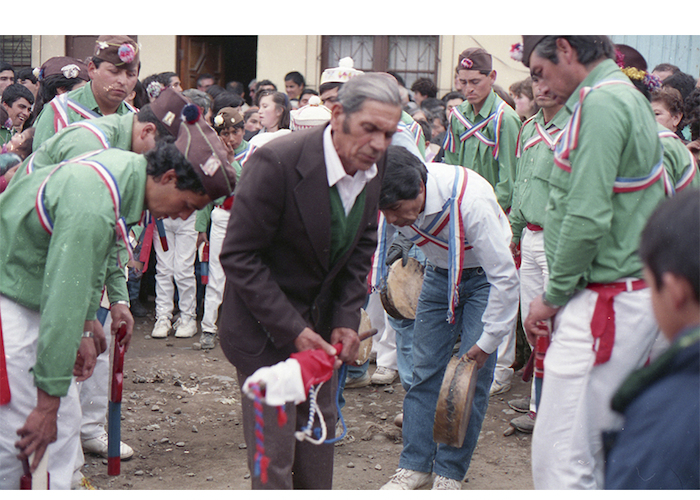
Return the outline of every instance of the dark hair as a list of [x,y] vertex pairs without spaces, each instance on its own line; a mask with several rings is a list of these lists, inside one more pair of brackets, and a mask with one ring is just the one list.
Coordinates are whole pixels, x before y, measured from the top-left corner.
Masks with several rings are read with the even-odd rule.
[[321,84],[319,88],[319,95],[320,95],[332,89],[342,87],[343,83],[344,82],[327,82],[322,84]]
[[24,160],[30,155],[32,154],[33,146],[33,140],[35,131],[35,127],[30,127],[23,130],[21,134],[25,134],[23,141],[14,152]]
[[178,77],[177,73],[173,72],[163,72],[156,75],[156,81],[157,81],[164,85],[166,89],[167,88],[170,87],[170,80],[174,77]]
[[652,71],[652,73],[657,71],[664,72],[669,71],[673,73],[673,74],[677,73],[681,71],[679,67],[669,63],[661,63],[654,67]]
[[155,148],[145,153],[145,157],[147,161],[147,174],[157,179],[170,169],[174,169],[177,178],[176,185],[177,189],[184,191],[192,191],[198,194],[206,194],[204,187],[198,175],[191,164],[186,158],[175,146],[172,142],[165,140],[158,141]]
[[[424,138],[428,140],[429,141],[432,137],[432,124],[425,120],[418,120],[416,121],[421,127],[423,132]],[[432,115],[428,117],[432,122]]]
[[305,80],[303,76],[300,72],[296,71],[292,71],[292,72],[287,73],[284,78],[285,82],[289,80],[293,81],[295,83],[300,86],[305,86]]
[[134,108],[140,109],[149,103],[149,98],[144,85],[140,80],[137,80],[134,89],[135,93],[135,97],[133,102]]
[[33,95],[29,89],[23,85],[18,83],[13,83],[4,89],[2,96],[1,102],[6,104],[11,107],[14,103],[14,102],[21,98],[25,98],[30,104],[33,104],[35,100]]
[[173,136],[170,132],[157,117],[153,111],[152,111],[150,103],[143,106],[136,115],[138,122],[143,123],[153,123],[156,127],[156,140]]
[[414,92],[416,91],[429,98],[435,98],[437,95],[438,88],[434,81],[426,77],[422,77],[415,80],[410,89]]
[[512,108],[515,109],[515,103],[511,96],[501,87],[497,84],[493,84],[492,87],[494,92]]
[[215,83],[216,79],[213,74],[205,73],[203,74],[198,75],[196,82],[196,86],[199,86],[202,80],[207,79],[212,79]]
[[254,106],[252,106],[247,109],[244,113],[243,117],[244,119],[244,124],[248,121],[252,114],[259,112],[259,108]]
[[22,68],[15,73],[15,81],[22,80],[29,80],[34,84],[38,84],[38,79],[34,74],[32,68]]
[[546,36],[536,45],[535,50],[540,57],[550,60],[553,64],[558,64],[556,41],[560,38],[565,38],[576,51],[579,64],[587,65],[603,58],[608,58],[615,59],[615,52],[614,45],[608,36],[602,35],[570,35],[558,36]]
[[405,87],[405,81],[404,79],[398,72],[394,71],[388,71],[387,73],[394,77],[396,79],[399,86]]
[[663,86],[667,86],[675,88],[680,92],[683,99],[686,99],[695,87],[696,83],[692,75],[679,71],[663,80]]
[[256,89],[255,94],[253,100],[253,106],[259,106],[259,101],[261,93],[265,91],[269,91],[272,89],[263,89],[262,86],[272,86],[275,91],[277,90],[277,86],[273,82],[269,80],[260,80],[256,85]]
[[211,96],[212,100],[216,98],[219,94],[226,92],[226,90],[222,87],[216,84],[212,84],[205,92]]
[[8,71],[8,70],[13,72],[14,75],[15,71],[12,65],[4,61],[0,61],[0,72]]
[[678,130],[681,130],[687,126],[690,130],[691,137],[691,141],[694,141],[700,138],[700,88],[695,88],[684,101],[684,117],[682,121],[679,125]]
[[695,301],[700,301],[700,190],[691,188],[687,188],[678,194],[660,204],[649,218],[642,233],[639,251],[640,259],[650,270],[659,289],[663,286],[662,275],[669,272],[688,281],[693,289]]
[[226,84],[225,90],[241,96],[243,97],[245,94],[245,87],[241,82],[235,81],[231,81]]
[[464,102],[465,98],[463,94],[455,91],[456,92],[450,92],[444,95],[441,100],[446,103],[450,100],[455,99],[460,99]]
[[380,193],[379,205],[380,209],[386,208],[402,200],[412,200],[418,197],[422,185],[427,184],[427,170],[424,164],[420,159],[403,147],[390,144],[386,151],[387,162]]
[[280,117],[278,128],[281,129],[290,129],[290,112],[291,108],[288,97],[285,93],[268,89],[261,92],[255,97],[259,104],[261,98],[265,96],[272,96],[273,101],[278,108],[282,109],[283,113]]
[[220,93],[214,98],[212,108],[212,112],[215,117],[220,110],[226,107],[231,107],[235,108],[239,107],[243,104],[244,100],[241,96],[227,91],[225,91]]
[[509,88],[509,91],[516,96],[523,95],[532,101],[534,100],[534,96],[532,86],[532,77],[528,77],[524,80],[513,83]]
[[444,114],[446,107],[445,102],[435,97],[428,97],[421,103],[420,108],[430,113],[438,113],[442,112]]
[[311,88],[305,87],[304,88],[300,93],[300,97],[305,95],[308,94],[319,96],[319,92]]

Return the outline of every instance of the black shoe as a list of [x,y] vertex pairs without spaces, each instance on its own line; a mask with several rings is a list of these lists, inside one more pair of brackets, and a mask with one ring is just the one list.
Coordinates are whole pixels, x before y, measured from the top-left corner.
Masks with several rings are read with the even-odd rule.
[[133,317],[146,317],[148,314],[148,310],[143,306],[139,300],[135,300],[137,301],[132,302],[130,309]]
[[209,332],[202,332],[200,340],[200,345],[202,350],[207,350],[215,348],[215,340],[216,334]]

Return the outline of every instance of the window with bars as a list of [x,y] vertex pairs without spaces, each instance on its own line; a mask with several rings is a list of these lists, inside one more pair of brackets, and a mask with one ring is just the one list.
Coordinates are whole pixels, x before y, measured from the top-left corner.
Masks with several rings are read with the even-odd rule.
[[31,67],[31,35],[0,35],[0,60],[10,64],[15,68]]
[[437,83],[439,36],[374,36],[332,35],[322,37],[322,59],[323,69],[337,66],[340,59],[348,56],[353,58],[355,67],[363,71],[390,71],[395,72],[403,78],[408,89],[417,78],[428,77]]

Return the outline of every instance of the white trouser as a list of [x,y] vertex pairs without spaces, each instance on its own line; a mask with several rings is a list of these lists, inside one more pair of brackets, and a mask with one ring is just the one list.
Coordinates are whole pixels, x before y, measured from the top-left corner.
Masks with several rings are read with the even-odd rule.
[[378,332],[373,338],[372,351],[376,352],[376,366],[388,368],[394,370],[398,370],[396,344],[396,333],[387,320],[387,316],[381,302],[380,293],[377,291],[370,294],[366,310],[369,317],[372,328],[376,328]]
[[203,332],[217,333],[218,329],[217,323],[218,315],[218,311],[221,304],[225,285],[225,276],[219,258],[228,223],[230,212],[222,208],[215,207],[211,213],[211,226],[209,238],[209,253],[208,282],[205,289],[204,310],[201,324]]
[[[538,296],[541,296],[544,292],[548,283],[549,273],[544,248],[544,235],[543,231],[533,231],[526,228],[523,232],[521,240],[521,263],[519,271],[520,281],[521,311],[521,317],[523,325],[529,312],[531,302]],[[534,374],[532,378],[531,390],[530,411],[536,411],[534,382],[535,384],[535,379]]]
[[649,288],[621,293],[614,298],[615,324],[615,335],[611,358],[605,363],[594,366],[595,356],[590,325],[598,294],[587,289],[578,292],[556,315],[553,328],[552,341],[545,356],[543,389],[532,440],[532,466],[535,489],[601,489],[604,484],[604,454],[602,436],[603,431],[619,429],[623,418],[609,407],[613,395],[630,372],[646,363],[658,330],[652,311]]
[[512,330],[503,338],[497,350],[497,360],[494,372],[493,380],[502,384],[510,384],[514,373],[512,366],[515,360],[516,348],[516,335],[515,330],[518,325],[514,325]]
[[[18,450],[14,444],[19,438],[16,432],[25,424],[27,418],[37,404],[37,389],[30,369],[36,362],[40,317],[39,312],[28,309],[5,297],[0,294],[0,312],[11,395],[10,404],[0,406],[0,489],[18,489],[23,471],[22,464],[17,458]],[[48,468],[51,489],[71,489],[75,459],[80,448],[80,408],[76,384],[74,379],[66,396],[61,398],[57,421],[57,440],[48,446]]]
[[196,249],[197,233],[194,228],[196,218],[193,214],[187,220],[175,219],[162,219],[167,239],[168,251],[163,250],[157,230],[153,232],[154,238],[154,245],[157,259],[156,268],[156,319],[164,317],[172,320],[173,312],[174,285],[177,286],[179,297],[178,305],[181,317],[196,318],[196,280],[194,268]]

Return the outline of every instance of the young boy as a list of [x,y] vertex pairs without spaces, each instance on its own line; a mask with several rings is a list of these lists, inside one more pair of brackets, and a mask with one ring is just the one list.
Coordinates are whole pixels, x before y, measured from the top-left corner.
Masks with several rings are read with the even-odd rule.
[[625,416],[624,428],[615,437],[615,441],[607,458],[605,489],[700,489],[700,298],[699,294],[700,260],[700,194],[697,189],[689,189],[660,205],[648,221],[642,235],[639,253],[644,264],[644,276],[651,289],[652,308],[660,329],[673,345],[650,365],[630,374],[612,399],[612,408]]

